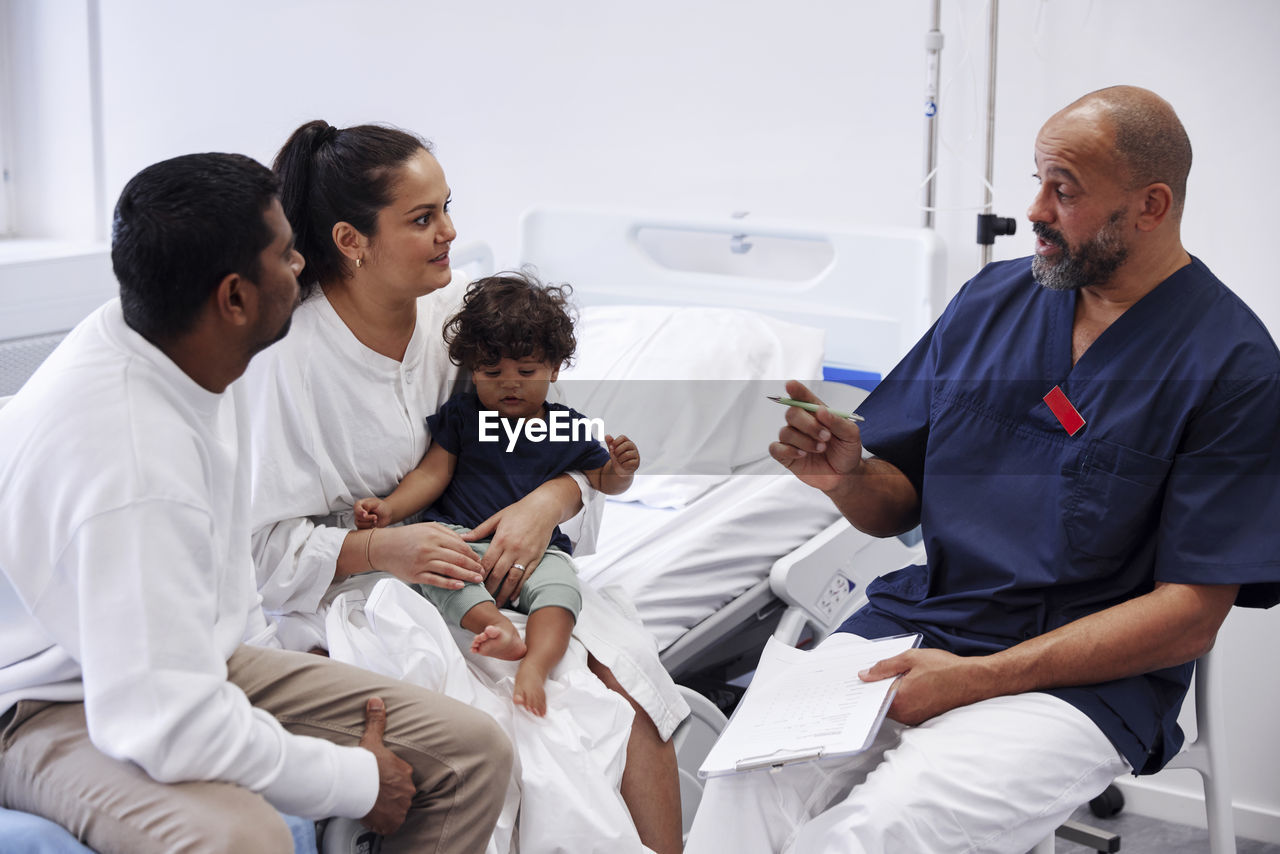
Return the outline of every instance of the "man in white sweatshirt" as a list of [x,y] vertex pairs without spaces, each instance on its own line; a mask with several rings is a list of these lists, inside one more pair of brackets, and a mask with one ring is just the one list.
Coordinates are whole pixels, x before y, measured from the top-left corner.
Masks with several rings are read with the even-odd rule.
[[296,277],[302,266],[269,169],[239,155],[205,154],[175,158],[144,169],[125,187],[114,214],[112,260],[122,293],[77,326],[0,415],[0,805],[52,818],[98,852],[288,852],[292,839],[277,810],[310,818],[353,817],[386,836],[382,851],[481,852],[503,801],[512,761],[510,744],[491,718],[445,697],[317,656],[279,650],[259,606],[250,547],[246,414],[236,380],[256,353],[286,334],[298,293]]

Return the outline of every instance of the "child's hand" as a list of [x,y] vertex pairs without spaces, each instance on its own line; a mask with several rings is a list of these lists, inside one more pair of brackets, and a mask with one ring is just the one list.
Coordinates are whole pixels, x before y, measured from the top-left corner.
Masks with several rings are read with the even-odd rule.
[[384,500],[370,497],[358,500],[354,506],[354,518],[357,529],[381,528],[387,526],[391,520],[391,509]]
[[625,474],[631,474],[636,471],[640,463],[640,457],[637,445],[624,435],[619,435],[618,437],[606,436],[606,442],[615,471]]

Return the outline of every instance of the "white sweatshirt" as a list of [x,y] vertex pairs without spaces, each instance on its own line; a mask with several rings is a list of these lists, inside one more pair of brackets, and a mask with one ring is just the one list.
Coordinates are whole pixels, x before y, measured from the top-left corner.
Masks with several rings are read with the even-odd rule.
[[0,712],[23,698],[84,702],[91,741],[107,755],[136,763],[158,781],[222,780],[260,792],[279,810],[306,817],[362,817],[372,808],[379,786],[375,759],[369,751],[287,733],[271,715],[251,706],[241,690],[227,681],[226,660],[242,642],[274,644],[255,589],[250,543],[248,430],[239,389],[210,394],[125,323],[118,300],[112,300],[79,324],[0,414],[0,480],[4,495],[0,521]]
[[418,321],[402,362],[390,359],[364,346],[347,327],[321,292],[314,293],[295,311],[289,336],[255,358],[243,380],[249,396],[254,447],[252,543],[264,607],[272,614],[315,613],[334,578],[339,550],[352,527],[350,513],[356,499],[389,494],[420,462],[429,442],[424,419],[448,399],[460,370],[449,362],[441,336],[442,323],[457,307],[462,288],[457,284],[419,299]]

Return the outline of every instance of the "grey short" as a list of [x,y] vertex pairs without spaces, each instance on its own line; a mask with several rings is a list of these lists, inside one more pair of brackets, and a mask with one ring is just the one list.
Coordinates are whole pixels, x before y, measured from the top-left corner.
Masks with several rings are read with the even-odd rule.
[[[576,618],[581,609],[582,600],[575,567],[569,554],[554,546],[547,549],[534,572],[528,576],[517,600],[509,606],[521,613],[528,614],[546,606],[557,606],[570,612]],[[495,600],[482,583],[467,583],[461,589],[451,590],[422,584],[414,585],[423,596],[433,603],[450,624],[460,625],[464,615],[476,605]],[[478,556],[483,556],[491,542],[486,539],[469,544]],[[445,525],[461,534],[471,530],[465,526]]]

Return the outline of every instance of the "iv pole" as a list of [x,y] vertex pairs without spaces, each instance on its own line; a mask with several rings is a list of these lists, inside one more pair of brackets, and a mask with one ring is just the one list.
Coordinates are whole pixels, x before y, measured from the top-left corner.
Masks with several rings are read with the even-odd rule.
[[[998,0],[989,0],[988,14],[988,53],[985,174],[982,211],[977,218],[977,241],[981,247],[981,266],[991,261],[991,247],[996,236],[1015,234],[1016,219],[996,216],[992,211],[993,199],[992,187],[994,164],[996,74],[998,22]],[[937,122],[940,73],[940,54],[945,40],[940,29],[941,13],[941,0],[931,0],[931,24],[925,39],[927,59],[926,93],[924,109],[925,119],[925,178],[923,184],[923,227],[931,229],[935,227],[936,174],[939,136]]]
[[999,217],[992,212],[993,204],[992,186],[994,161],[996,77],[998,22],[998,0],[989,0],[988,41],[988,61],[987,84],[985,178],[983,188],[984,205],[977,219],[977,242],[981,247],[980,254],[981,266],[985,267],[991,261],[992,245],[996,236],[1013,235],[1016,230],[1016,219]]
[[927,74],[925,108],[925,178],[923,190],[923,227],[934,228],[936,172],[938,141],[937,124],[939,79],[940,75],[940,53],[943,46],[943,35],[940,30],[941,0],[932,0],[931,28],[926,35],[925,44],[927,55]]

